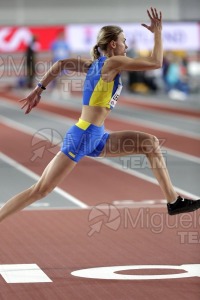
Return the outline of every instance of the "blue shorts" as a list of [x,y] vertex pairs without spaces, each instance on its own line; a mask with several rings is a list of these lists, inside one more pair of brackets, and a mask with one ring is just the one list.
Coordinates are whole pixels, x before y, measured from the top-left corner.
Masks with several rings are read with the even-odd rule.
[[62,148],[61,146],[61,151],[74,161],[77,162],[82,158],[86,156],[98,157],[102,151],[104,147],[109,136],[109,134],[104,131],[104,126],[97,126],[90,123],[81,119],[77,123],[69,129],[64,138]]

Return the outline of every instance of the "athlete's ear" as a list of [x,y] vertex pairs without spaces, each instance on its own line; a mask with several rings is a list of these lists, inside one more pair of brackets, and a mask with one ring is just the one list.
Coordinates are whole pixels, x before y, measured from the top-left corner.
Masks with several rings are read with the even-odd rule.
[[112,40],[110,43],[111,48],[116,48],[116,41]]

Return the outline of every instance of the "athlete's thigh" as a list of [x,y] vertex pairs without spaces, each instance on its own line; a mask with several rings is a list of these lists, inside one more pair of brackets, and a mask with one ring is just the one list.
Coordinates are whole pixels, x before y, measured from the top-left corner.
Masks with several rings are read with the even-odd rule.
[[144,154],[145,152],[145,148],[152,143],[152,135],[143,132],[135,131],[118,131],[110,134],[110,135],[100,156],[105,157],[112,157],[128,155],[139,154]]
[[62,181],[62,179],[71,172],[76,165],[77,163],[72,160],[62,152],[58,152],[58,153],[51,161],[47,166],[44,171],[39,181],[40,184],[48,185],[52,187],[58,186],[57,185],[58,183]]

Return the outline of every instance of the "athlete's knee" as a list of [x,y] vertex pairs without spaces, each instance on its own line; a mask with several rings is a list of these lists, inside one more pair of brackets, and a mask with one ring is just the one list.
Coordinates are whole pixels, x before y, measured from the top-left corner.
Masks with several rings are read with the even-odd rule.
[[38,182],[37,184],[36,182],[36,184],[32,186],[32,192],[36,195],[38,199],[46,197],[48,194],[52,192],[55,187],[56,186],[54,186],[47,184],[44,183],[42,184]]
[[148,138],[143,141],[143,148],[144,154],[149,155],[156,153],[158,150],[159,152],[159,141],[157,137],[153,135],[149,135]]

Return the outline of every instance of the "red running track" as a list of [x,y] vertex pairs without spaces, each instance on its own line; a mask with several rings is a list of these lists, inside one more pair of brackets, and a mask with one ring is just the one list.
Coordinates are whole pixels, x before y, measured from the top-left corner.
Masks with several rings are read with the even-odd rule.
[[[81,269],[96,267],[113,266],[122,266],[155,265],[166,265],[163,269],[142,270],[123,271],[128,275],[158,275],[184,273],[184,270],[169,270],[167,265],[179,266],[185,264],[194,264],[199,262],[199,244],[190,233],[199,231],[192,222],[189,229],[182,229],[180,217],[172,221],[173,227],[167,226],[169,218],[162,209],[152,208],[134,227],[129,221],[126,225],[126,215],[121,208],[119,217],[120,227],[115,231],[103,224],[100,232],[89,236],[90,228],[89,216],[90,211],[86,210],[50,211],[26,211],[18,213],[1,224],[1,264],[37,264],[53,282],[46,283],[7,283],[0,277],[0,300],[7,300],[66,300],[99,299],[112,300],[155,300],[159,299],[166,300],[199,300],[200,288],[200,277],[154,280],[114,280],[90,279],[72,276],[71,272]],[[147,220],[156,215],[164,217],[158,233],[154,233],[154,228],[150,226],[156,221],[158,230],[158,220],[147,224]],[[134,221],[143,210],[145,214],[145,208],[135,209],[128,210]],[[185,235],[184,243],[181,243],[180,233]]]

